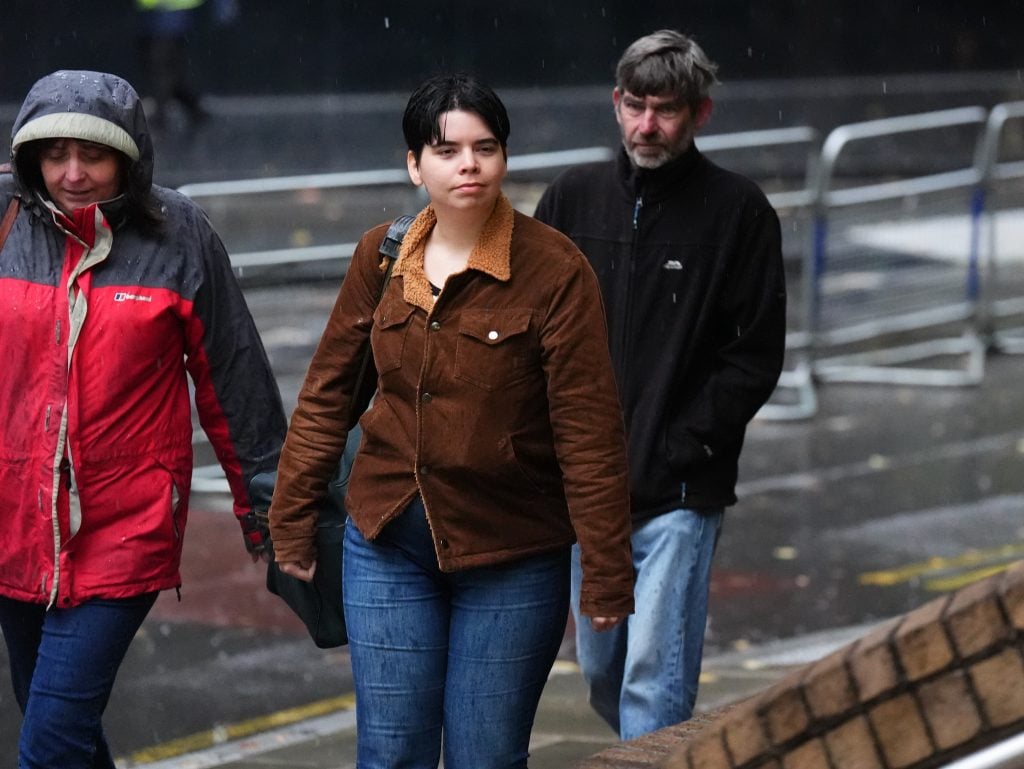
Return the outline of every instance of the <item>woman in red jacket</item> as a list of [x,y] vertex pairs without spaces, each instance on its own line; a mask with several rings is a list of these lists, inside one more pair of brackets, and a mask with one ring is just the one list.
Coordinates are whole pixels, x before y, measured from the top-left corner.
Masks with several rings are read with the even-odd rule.
[[430,203],[410,225],[385,293],[375,308],[383,280],[378,249],[387,225],[371,229],[361,240],[306,378],[284,447],[270,516],[276,554],[283,570],[307,580],[315,569],[312,513],[343,448],[361,397],[353,391],[365,344],[372,344],[378,393],[360,423],[364,434],[350,476],[344,562],[344,601],[356,690],[359,767],[436,767],[442,748],[447,769],[526,767],[530,732],[541,692],[563,638],[568,606],[570,545],[578,538],[584,555],[583,612],[598,630],[618,624],[633,608],[624,438],[596,279],[583,256],[566,237],[515,210],[502,194],[509,124],[505,108],[492,90],[465,76],[431,78],[412,93],[403,120],[410,178],[429,193]]
[[114,769],[100,722],[118,669],[130,643],[160,590],[177,588],[192,469],[192,422],[187,376],[194,382],[196,409],[228,479],[247,548],[255,555],[263,548],[246,489],[251,475],[273,468],[286,425],[276,383],[223,247],[200,208],[177,193],[152,185],[153,153],[143,108],[134,89],[120,77],[96,72],[60,71],[40,79],[29,92],[14,125],[12,140],[13,175],[0,174],[0,208],[15,216],[0,253],[0,346],[5,360],[0,382],[0,407],[7,416],[0,434],[0,623],[7,647],[16,699],[24,715],[18,764],[25,769]]

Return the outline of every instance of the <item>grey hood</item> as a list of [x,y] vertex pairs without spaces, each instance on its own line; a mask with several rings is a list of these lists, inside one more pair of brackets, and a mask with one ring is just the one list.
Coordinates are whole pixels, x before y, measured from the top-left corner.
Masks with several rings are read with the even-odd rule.
[[34,140],[64,137],[85,140],[109,146],[122,152],[129,160],[128,185],[147,191],[152,182],[154,159],[152,141],[140,98],[134,88],[125,80],[115,75],[91,71],[61,70],[37,80],[28,93],[12,128],[11,152],[12,164],[21,185],[27,177],[18,166],[18,149],[23,145]]

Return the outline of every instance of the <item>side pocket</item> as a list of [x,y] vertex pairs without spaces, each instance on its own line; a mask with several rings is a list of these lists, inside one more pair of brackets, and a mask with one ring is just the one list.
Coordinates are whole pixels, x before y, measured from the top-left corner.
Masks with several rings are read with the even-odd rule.
[[181,540],[183,532],[180,517],[182,497],[177,484],[172,474],[170,478],[170,493],[171,517],[173,532],[176,539]]

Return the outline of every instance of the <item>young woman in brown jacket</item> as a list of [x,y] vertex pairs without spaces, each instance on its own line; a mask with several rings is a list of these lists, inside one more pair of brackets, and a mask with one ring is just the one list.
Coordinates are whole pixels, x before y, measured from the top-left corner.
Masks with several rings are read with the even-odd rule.
[[377,394],[360,421],[363,437],[349,484],[343,598],[356,688],[359,768],[436,767],[443,743],[446,768],[524,767],[537,703],[564,634],[568,606],[570,545],[579,540],[585,565],[580,609],[596,629],[612,628],[633,611],[628,494],[623,427],[609,357],[601,299],[595,275],[571,240],[513,209],[500,190],[507,168],[508,116],[495,92],[467,76],[442,76],[426,81],[411,95],[403,120],[410,178],[429,192],[430,203],[412,222],[380,304],[374,307],[384,280],[379,250],[386,224],[363,235],[300,394],[282,455],[270,522],[281,569],[307,580],[315,569],[314,513],[360,409],[360,395],[353,392],[365,344],[372,344]]

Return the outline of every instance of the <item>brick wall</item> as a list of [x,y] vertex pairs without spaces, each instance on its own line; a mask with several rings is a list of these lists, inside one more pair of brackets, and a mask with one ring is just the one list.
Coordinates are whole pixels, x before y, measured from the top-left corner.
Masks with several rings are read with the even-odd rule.
[[765,691],[727,709],[612,747],[579,764],[579,769],[835,769],[931,769],[1024,730],[1024,565],[1023,561],[1002,573],[940,598],[883,625],[857,641],[816,662],[796,670]]

